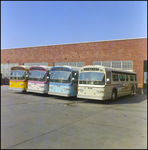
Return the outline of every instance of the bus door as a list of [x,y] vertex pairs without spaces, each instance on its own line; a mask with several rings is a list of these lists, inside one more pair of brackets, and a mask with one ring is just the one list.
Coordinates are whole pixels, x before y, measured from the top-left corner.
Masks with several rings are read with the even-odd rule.
[[29,74],[29,70],[27,68],[25,73],[26,85],[26,91],[28,87],[28,85]]
[[72,86],[75,93],[77,94],[78,86],[78,71],[72,71]]
[[47,87],[49,87],[50,77],[50,72],[51,71],[47,70]]
[[106,97],[110,98],[112,90],[111,81],[112,83],[111,78],[111,71],[106,71],[106,84],[105,93]]

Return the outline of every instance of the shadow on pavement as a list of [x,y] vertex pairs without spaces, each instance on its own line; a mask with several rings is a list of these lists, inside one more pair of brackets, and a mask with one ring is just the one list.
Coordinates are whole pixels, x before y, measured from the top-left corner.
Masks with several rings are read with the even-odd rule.
[[117,98],[117,100],[116,101],[106,100],[98,100],[84,99],[84,102],[87,103],[102,104],[108,105],[117,104],[124,104],[128,103],[126,104],[133,103],[139,103],[143,101],[146,101],[147,99],[147,95],[143,95],[137,94],[136,95],[131,97],[132,96],[124,96]]
[[46,93],[41,93],[27,92],[13,92],[17,94],[20,94],[24,95],[22,94],[29,95],[37,96],[46,97],[53,97],[53,95],[45,94]]
[[106,100],[101,100],[87,99],[77,98],[76,96],[74,97],[67,97],[54,95],[44,94],[39,93],[27,92],[16,92],[14,93],[21,94],[30,95],[44,97],[51,97],[55,99],[64,100],[70,101],[72,102],[83,101],[83,103],[87,103],[100,104],[108,105],[117,104],[124,104],[128,103],[126,104],[133,103],[139,103],[143,101],[147,100],[147,95],[135,94],[137,95],[130,97],[132,96],[124,96],[117,98],[117,100],[116,101]]

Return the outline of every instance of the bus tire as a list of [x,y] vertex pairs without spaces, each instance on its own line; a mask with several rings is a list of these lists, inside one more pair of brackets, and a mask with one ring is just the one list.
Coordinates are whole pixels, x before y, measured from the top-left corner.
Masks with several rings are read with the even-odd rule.
[[117,90],[115,88],[112,92],[111,99],[111,101],[115,101],[117,98]]
[[134,96],[134,88],[132,87],[131,89],[130,96]]

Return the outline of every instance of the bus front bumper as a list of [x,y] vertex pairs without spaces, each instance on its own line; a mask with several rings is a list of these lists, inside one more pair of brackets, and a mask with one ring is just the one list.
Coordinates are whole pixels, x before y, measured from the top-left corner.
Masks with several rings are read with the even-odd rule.
[[70,97],[70,93],[64,93],[52,92],[48,91],[48,94],[53,95],[61,96]]
[[77,95],[77,98],[81,98],[90,99],[101,100],[105,100],[105,97],[101,97],[91,96],[79,95]]
[[47,93],[43,90],[44,91],[39,90],[27,89],[27,92],[31,92],[38,93]]
[[21,91],[25,91],[25,89],[23,88],[17,88],[9,87],[9,90],[14,90]]

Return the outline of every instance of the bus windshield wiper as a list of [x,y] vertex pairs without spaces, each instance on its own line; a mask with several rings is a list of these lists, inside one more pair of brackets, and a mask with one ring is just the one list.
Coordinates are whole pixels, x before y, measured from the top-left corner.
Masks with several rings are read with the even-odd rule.
[[56,75],[56,71],[52,76],[51,79],[55,79],[56,78],[52,78]]

